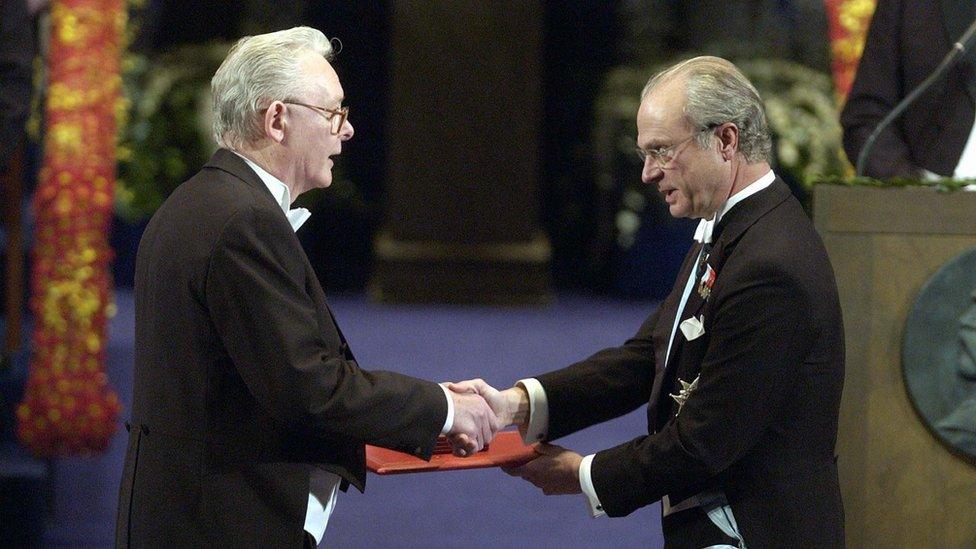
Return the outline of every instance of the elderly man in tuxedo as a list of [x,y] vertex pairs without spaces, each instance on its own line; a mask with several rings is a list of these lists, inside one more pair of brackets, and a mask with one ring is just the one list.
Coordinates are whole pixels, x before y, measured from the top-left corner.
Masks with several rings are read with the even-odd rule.
[[454,389],[484,394],[504,424],[517,423],[528,441],[549,441],[647,405],[648,434],[586,457],[546,442],[538,446],[539,458],[509,471],[539,486],[547,494],[584,493],[594,515],[622,516],[661,500],[666,547],[838,547],[844,544],[843,516],[834,451],[844,370],[844,345],[841,314],[834,277],[824,246],[803,209],[769,167],[770,140],[761,99],[749,81],[729,61],[701,56],[678,64],[649,79],[637,115],[637,144],[644,161],[642,180],[662,193],[673,216],[701,219],[694,241],[670,295],[629,341],[560,370],[522,380],[513,388],[498,392],[479,379],[454,385]]
[[379,445],[430,459],[438,434],[464,435],[458,454],[477,452],[497,429],[497,419],[480,395],[451,393],[438,384],[391,372],[361,370],[327,305],[322,289],[295,234],[310,212],[289,207],[302,192],[331,185],[333,158],[354,134],[338,76],[330,63],[331,42],[318,30],[301,27],[239,40],[213,77],[214,133],[220,148],[202,170],[175,190],[150,221],[138,250],[135,285],[136,345],[133,408],[118,511],[117,545],[124,547],[310,547],[321,542],[339,490],[365,486],[364,443]]

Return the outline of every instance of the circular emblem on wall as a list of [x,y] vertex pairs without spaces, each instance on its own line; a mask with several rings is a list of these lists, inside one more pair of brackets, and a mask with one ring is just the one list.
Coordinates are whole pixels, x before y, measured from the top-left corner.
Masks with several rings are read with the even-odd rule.
[[955,451],[976,459],[976,247],[948,261],[922,288],[907,321],[902,353],[902,366],[907,389],[917,411],[932,432]]

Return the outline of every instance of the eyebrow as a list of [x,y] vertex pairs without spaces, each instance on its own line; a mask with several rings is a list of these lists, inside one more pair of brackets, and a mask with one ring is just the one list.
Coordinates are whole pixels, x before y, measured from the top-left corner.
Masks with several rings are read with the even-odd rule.
[[672,145],[668,142],[660,139],[652,139],[648,141],[647,146],[641,146],[639,142],[635,140],[635,144],[637,148],[645,151],[668,147],[668,146]]

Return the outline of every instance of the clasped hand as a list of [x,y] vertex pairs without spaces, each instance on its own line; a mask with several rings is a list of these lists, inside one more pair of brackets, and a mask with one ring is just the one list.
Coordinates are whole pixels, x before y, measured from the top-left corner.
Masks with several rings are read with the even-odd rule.
[[[556,445],[541,443],[534,446],[538,457],[520,466],[502,468],[509,475],[523,478],[539,488],[547,495],[572,494],[580,493],[579,469],[582,458],[580,454]],[[480,396],[491,409],[497,419],[499,429],[515,424],[523,425],[527,422],[528,410],[528,397],[523,388],[515,387],[502,391],[498,391],[479,378],[457,383],[445,383],[446,387],[455,394],[467,396]],[[466,451],[475,446],[476,442],[466,433],[460,432],[451,435],[450,439],[458,455],[470,455],[470,453],[462,454],[459,450]]]
[[490,405],[483,396],[473,391],[469,392],[452,390],[450,382],[442,384],[448,388],[454,409],[454,418],[451,430],[447,433],[452,445],[454,454],[460,456],[470,456],[484,448],[491,440],[496,432],[504,427]]

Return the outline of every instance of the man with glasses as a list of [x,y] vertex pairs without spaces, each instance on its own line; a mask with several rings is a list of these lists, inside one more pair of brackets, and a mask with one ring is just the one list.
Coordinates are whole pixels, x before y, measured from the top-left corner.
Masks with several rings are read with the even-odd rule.
[[331,185],[333,160],[353,134],[340,82],[330,63],[332,45],[319,30],[302,27],[240,40],[213,76],[214,133],[220,148],[202,170],[175,190],[150,221],[139,247],[135,279],[136,357],[129,441],[120,494],[116,545],[124,547],[310,547],[321,543],[338,491],[352,485],[363,491],[365,479],[364,443],[388,447],[429,459],[439,434],[463,435],[455,451],[462,456],[480,450],[498,427],[495,415],[479,395],[451,393],[438,384],[391,372],[361,370],[339,329],[295,233],[311,213],[289,207],[298,194]]
[[[771,143],[762,103],[753,85],[729,62],[712,56],[684,61],[652,77],[643,92],[637,116],[637,144],[644,161],[642,180],[662,193],[673,216],[702,219],[671,294],[630,340],[561,370],[518,381],[516,386],[500,392],[477,380],[452,385],[452,389],[483,394],[504,424],[518,424],[527,442],[542,441],[537,459],[507,472],[530,481],[548,494],[585,494],[593,516],[622,516],[661,500],[663,530],[667,547],[839,547],[844,545],[843,516],[834,450],[844,369],[842,320],[834,276],[823,245],[803,209],[769,165]],[[586,457],[546,442],[629,412],[647,403],[648,434]]]

